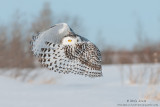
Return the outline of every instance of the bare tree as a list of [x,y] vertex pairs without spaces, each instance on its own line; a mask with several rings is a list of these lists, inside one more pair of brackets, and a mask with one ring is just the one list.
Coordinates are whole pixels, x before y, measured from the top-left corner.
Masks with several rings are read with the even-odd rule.
[[7,31],[5,30],[7,30],[6,26],[0,26],[0,51],[1,49],[0,54],[0,67],[2,67],[6,66],[7,63],[5,59],[5,55],[7,54],[7,47],[8,49],[7,45],[8,47],[7,43],[7,39],[6,34],[7,36]]

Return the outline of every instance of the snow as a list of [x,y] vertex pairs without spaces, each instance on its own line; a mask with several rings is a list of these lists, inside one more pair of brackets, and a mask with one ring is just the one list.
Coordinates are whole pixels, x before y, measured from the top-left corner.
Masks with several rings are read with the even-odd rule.
[[[123,67],[119,65],[112,65],[108,66],[103,66],[103,77],[99,78],[90,78],[77,75],[69,74],[67,75],[59,74],[49,71],[45,69],[34,69],[23,82],[22,82],[20,77],[14,78],[9,78],[9,74],[15,70],[7,70],[2,74],[1,72],[5,70],[0,70],[0,107],[118,107],[117,104],[126,104],[128,99],[129,100],[142,100],[144,99],[144,95],[148,88],[149,87],[145,84],[137,85],[133,85],[126,83],[127,79],[126,75],[128,75],[127,66],[129,65],[127,65]],[[40,74],[31,82],[28,81],[31,76],[32,78],[35,73]],[[160,104],[159,102],[150,100],[147,100],[147,103],[156,104]],[[54,82],[41,82],[51,78],[55,78]],[[122,79],[122,75],[121,73],[122,67],[124,71],[125,71],[123,75],[124,75],[124,80]],[[20,71],[26,73],[27,69]],[[135,103],[133,104],[137,104],[139,103]]]

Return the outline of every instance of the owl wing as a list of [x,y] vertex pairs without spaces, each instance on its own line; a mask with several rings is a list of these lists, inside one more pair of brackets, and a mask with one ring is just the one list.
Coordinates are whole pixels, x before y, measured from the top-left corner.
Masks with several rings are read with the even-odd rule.
[[75,47],[56,44],[50,42],[46,42],[47,48],[43,48],[42,47],[41,52],[39,55],[39,60],[42,64],[43,66],[48,68],[56,72],[63,73],[71,73],[76,74],[83,75],[91,77],[98,77],[102,76],[101,67],[101,58],[100,51],[92,44],[77,44],[77,46]]
[[65,70],[66,66],[65,62],[67,61],[67,57],[66,59],[63,49],[64,50],[62,45],[52,43],[48,42],[45,43],[47,47],[45,48],[41,48],[41,50],[38,55],[39,61],[42,65],[42,66],[46,67],[50,70],[52,70],[56,72],[63,73],[61,72],[65,73],[69,73],[69,72]]
[[64,23],[59,23],[61,24],[57,24],[49,28],[49,29],[44,31],[32,36],[32,42],[31,40],[32,50],[34,55],[36,56],[40,55],[38,54],[41,53],[41,48],[45,48],[49,47],[45,44],[46,41],[56,44],[60,44],[61,39],[70,32],[70,30],[69,26]]
[[83,74],[90,77],[97,77],[102,76],[101,60],[101,56],[100,52],[96,46],[92,43],[88,41],[89,42],[85,42],[79,43],[74,46],[69,46],[69,45],[64,47],[65,53],[66,57],[70,60],[74,60],[73,66],[74,64],[75,66],[74,68],[76,72],[78,72],[78,74],[82,74],[83,76]]
[[101,54],[99,50],[93,43],[89,42],[85,43],[80,43],[76,44],[75,53],[75,57],[79,59],[81,63],[86,65],[90,67],[90,68],[94,70],[98,70],[101,71]]
[[88,69],[89,75],[94,76],[102,76],[102,72],[101,61],[101,54],[99,50],[93,43],[89,42],[83,42],[85,43],[80,43],[76,44],[75,53],[74,55],[79,61],[82,65],[90,69]]

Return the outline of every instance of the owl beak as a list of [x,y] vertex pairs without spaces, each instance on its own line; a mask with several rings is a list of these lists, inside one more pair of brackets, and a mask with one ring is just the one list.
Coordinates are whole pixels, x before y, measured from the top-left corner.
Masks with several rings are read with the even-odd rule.
[[72,42],[72,40],[68,40],[68,42]]

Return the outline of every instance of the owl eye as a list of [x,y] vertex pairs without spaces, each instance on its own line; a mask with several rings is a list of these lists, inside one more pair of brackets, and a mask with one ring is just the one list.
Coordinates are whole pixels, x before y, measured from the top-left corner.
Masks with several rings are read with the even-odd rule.
[[69,39],[68,42],[72,42],[73,41]]

